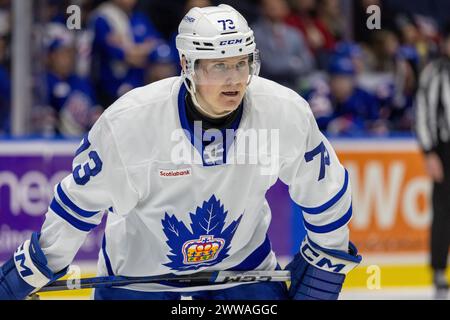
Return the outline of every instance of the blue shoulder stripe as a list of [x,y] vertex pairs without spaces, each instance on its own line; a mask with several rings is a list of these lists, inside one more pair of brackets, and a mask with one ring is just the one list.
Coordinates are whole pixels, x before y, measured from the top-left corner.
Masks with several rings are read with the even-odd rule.
[[304,221],[305,228],[310,231],[317,233],[327,233],[335,230],[341,227],[347,223],[350,219],[352,216],[352,206],[351,204],[349,209],[342,217],[335,221],[329,224],[321,226],[316,226],[309,223],[305,220]]
[[71,215],[57,202],[55,198],[54,197],[50,205],[50,209],[52,209],[55,213],[74,227],[82,231],[88,232],[89,231],[96,227],[98,225],[88,223],[80,220]]
[[344,169],[345,171],[345,178],[343,187],[340,190],[334,197],[324,204],[320,206],[316,207],[307,207],[299,206],[303,212],[310,214],[319,214],[327,210],[340,200],[345,193],[348,187],[349,177],[348,178],[348,173],[346,169]]
[[87,218],[91,217],[98,213],[100,211],[88,211],[84,210],[79,207],[69,199],[69,198],[64,192],[61,186],[61,184],[58,184],[57,189],[57,193],[63,204],[81,216]]

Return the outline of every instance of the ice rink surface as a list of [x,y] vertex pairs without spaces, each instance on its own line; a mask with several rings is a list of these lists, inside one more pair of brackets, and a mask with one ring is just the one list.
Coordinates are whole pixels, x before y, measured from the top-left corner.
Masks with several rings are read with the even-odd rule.
[[[434,292],[432,286],[428,287],[414,288],[415,287],[407,288],[389,288],[376,290],[360,289],[346,289],[341,293],[340,300],[433,300]],[[90,299],[90,290],[83,290],[70,295],[57,293],[48,294],[41,294],[40,296],[41,300],[86,300]],[[450,299],[450,295],[447,299]]]
[[[376,290],[360,289],[348,289],[343,291],[340,296],[340,300],[434,300],[434,290],[430,285],[429,287],[410,287],[388,288]],[[447,296],[447,301],[449,298]]]

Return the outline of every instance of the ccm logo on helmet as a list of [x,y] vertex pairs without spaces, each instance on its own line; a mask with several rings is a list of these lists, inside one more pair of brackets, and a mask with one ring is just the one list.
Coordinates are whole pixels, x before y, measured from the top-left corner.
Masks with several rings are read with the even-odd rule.
[[223,46],[224,45],[228,45],[242,43],[243,39],[232,39],[234,40],[230,40],[220,41],[219,45]]

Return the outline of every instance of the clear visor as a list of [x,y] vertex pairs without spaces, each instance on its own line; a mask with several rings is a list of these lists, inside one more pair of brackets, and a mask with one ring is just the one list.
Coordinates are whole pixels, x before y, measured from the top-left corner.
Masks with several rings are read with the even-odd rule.
[[253,75],[258,75],[260,63],[258,53],[256,50],[254,53],[235,57],[220,59],[206,59],[196,60],[194,63],[194,68],[191,73],[189,78],[197,85],[248,85]]

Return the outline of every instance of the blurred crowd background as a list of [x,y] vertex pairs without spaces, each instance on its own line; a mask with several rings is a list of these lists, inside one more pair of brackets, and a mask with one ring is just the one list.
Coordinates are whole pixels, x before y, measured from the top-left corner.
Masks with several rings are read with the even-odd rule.
[[[409,135],[413,134],[415,97],[420,72],[428,62],[440,54],[440,41],[448,29],[450,1],[442,0],[290,0],[144,0],[112,0],[108,1],[88,0],[71,1],[35,0],[33,4],[32,41],[32,106],[30,118],[32,135],[51,137],[77,137],[86,132],[106,108],[121,95],[134,88],[180,73],[179,60],[175,42],[178,24],[189,8],[228,3],[241,12],[254,30],[262,64],[260,75],[292,88],[308,100],[320,128],[329,135],[350,136],[378,136]],[[0,137],[11,136],[11,79],[13,54],[11,49],[13,28],[12,0],[0,0]],[[378,5],[381,9],[381,29],[369,30],[365,23],[370,16],[365,9],[371,5]],[[67,8],[74,4],[81,8],[81,29],[69,30],[66,25],[68,17]]]

